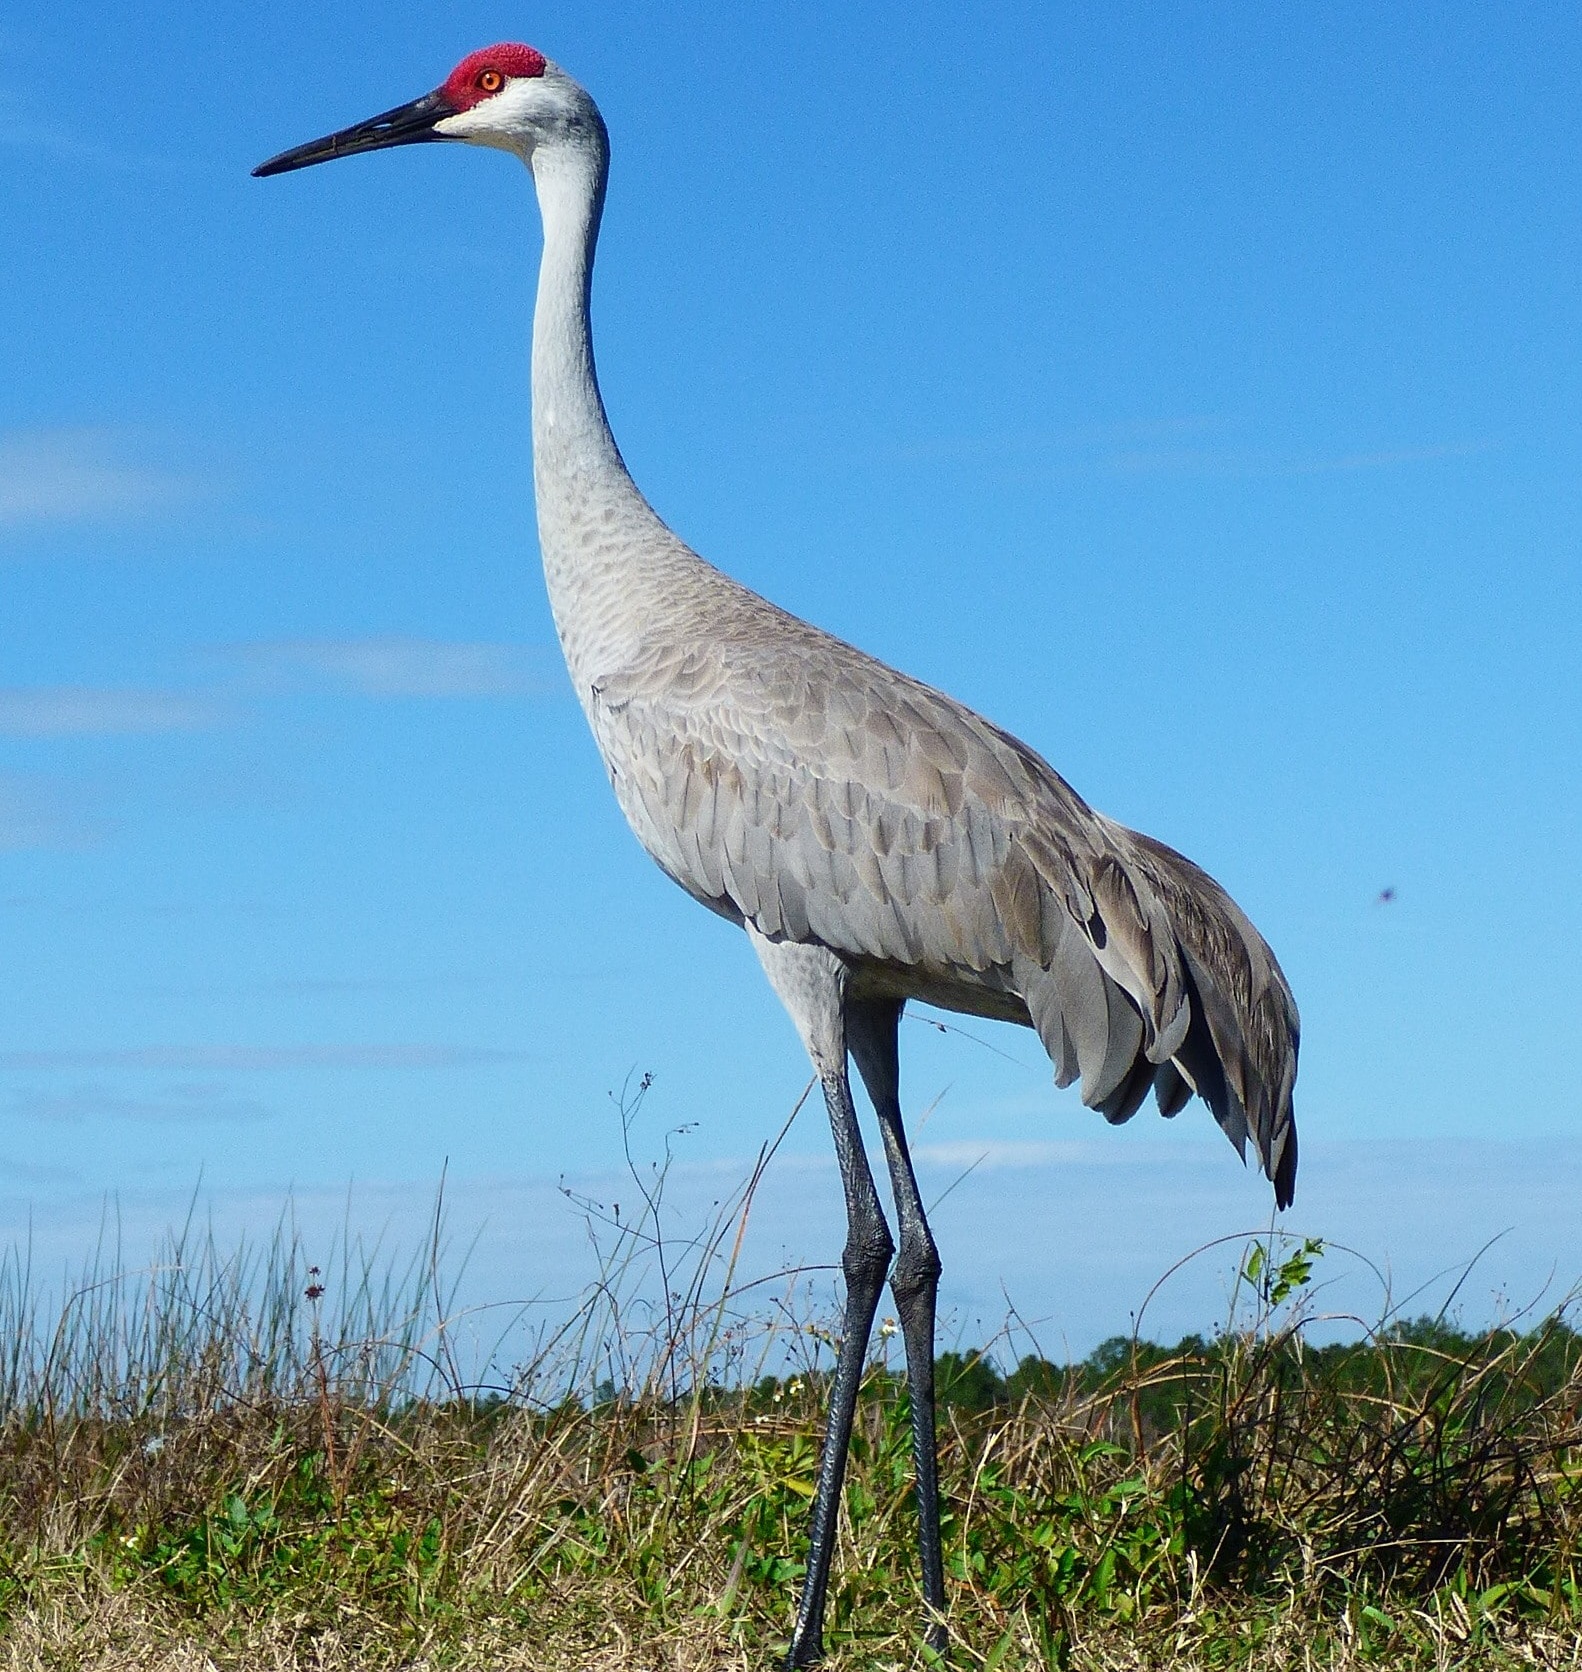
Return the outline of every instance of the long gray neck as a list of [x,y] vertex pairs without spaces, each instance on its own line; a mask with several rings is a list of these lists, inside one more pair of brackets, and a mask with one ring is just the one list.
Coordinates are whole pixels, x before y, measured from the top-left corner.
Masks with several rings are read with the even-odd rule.
[[665,591],[663,580],[685,550],[665,528],[630,478],[611,432],[599,391],[592,346],[589,306],[593,261],[607,173],[608,151],[602,123],[596,119],[571,138],[538,149],[531,160],[545,231],[533,332],[532,361],[533,451],[539,533],[550,603],[569,668],[585,707],[590,682],[628,662]]

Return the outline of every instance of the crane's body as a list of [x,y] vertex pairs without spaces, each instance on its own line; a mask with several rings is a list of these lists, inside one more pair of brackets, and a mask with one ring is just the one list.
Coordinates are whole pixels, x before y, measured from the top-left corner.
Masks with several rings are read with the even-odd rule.
[[[1181,855],[1096,813],[1031,749],[960,704],[786,613],[703,561],[667,528],[633,484],[610,430],[596,381],[589,315],[592,264],[608,164],[605,126],[587,92],[530,47],[500,46],[470,55],[435,94],[263,164],[269,174],[365,149],[432,139],[469,140],[518,153],[533,169],[545,231],[531,358],[534,468],[545,582],[568,669],[624,814],[645,850],[692,897],[743,928],[802,1037],[823,1086],[847,1199],[846,1308],[791,1664],[806,1665],[821,1654],[823,1605],[853,1406],[881,1284],[890,1275],[906,1346],[930,1641],[942,1646],[944,1595],[934,1465],[933,1334],[939,1263],[908,1156],[899,1103],[897,1024],[908,999],[1035,1027],[1064,1086],[1080,1078],[1082,1098],[1114,1122],[1130,1118],[1151,1090],[1165,1115],[1199,1092],[1238,1150],[1250,1139],[1283,1207],[1294,1189],[1296,1141],[1291,1105],[1299,1034],[1295,1004],[1271,951],[1225,892]],[[879,1116],[901,1235],[898,1258],[861,1144],[848,1083],[847,1055],[855,1060]]]

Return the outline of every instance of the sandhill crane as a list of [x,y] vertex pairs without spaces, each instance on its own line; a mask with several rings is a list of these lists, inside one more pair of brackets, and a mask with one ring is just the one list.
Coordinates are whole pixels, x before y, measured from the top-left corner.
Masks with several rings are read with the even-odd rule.
[[[532,338],[533,455],[539,535],[549,599],[569,671],[624,814],[645,850],[693,898],[742,928],[803,1039],[826,1101],[847,1204],[844,1318],[812,1511],[809,1558],[788,1657],[795,1668],[820,1658],[824,1605],[851,1424],[879,1295],[888,1272],[903,1333],[912,1424],[927,1640],[940,1649],[947,1639],[936,1477],[933,1351],[939,1261],[909,1157],[899,1104],[898,1022],[908,999],[1036,1028],[1062,1087],[1080,1078],[1082,1099],[1115,1123],[1131,1118],[1150,1089],[1167,1116],[1198,1094],[1242,1154],[1249,1138],[1283,1208],[1291,1200],[1298,1152],[1291,1105],[1299,1039],[1297,1009],[1273,953],[1214,880],[1174,851],[1093,811],[1033,750],[954,701],[779,609],[706,563],[667,528],[633,483],[612,436],[596,380],[589,316],[591,273],[609,162],[606,127],[588,92],[533,47],[505,43],[466,56],[435,92],[273,158],[253,172],[268,176],[354,153],[417,142],[463,141],[513,152],[532,169],[545,232]],[[848,1052],[873,1100],[882,1135],[900,1229],[898,1255],[867,1162],[849,1088]]]

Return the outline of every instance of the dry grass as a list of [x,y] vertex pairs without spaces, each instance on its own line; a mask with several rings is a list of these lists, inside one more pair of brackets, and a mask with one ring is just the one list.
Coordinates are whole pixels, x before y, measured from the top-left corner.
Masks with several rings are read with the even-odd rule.
[[[149,1271],[128,1272],[107,1252],[70,1297],[53,1305],[14,1263],[0,1282],[0,1668],[280,1669],[759,1668],[776,1658],[795,1602],[830,1338],[733,1289],[733,1254],[752,1186],[698,1237],[679,1243],[662,1236],[662,1170],[644,1180],[645,1219],[613,1227],[602,1281],[572,1323],[536,1341],[530,1361],[487,1397],[463,1385],[433,1244],[394,1274],[348,1247],[321,1273],[285,1229],[263,1250],[227,1255],[189,1228]],[[1268,1245],[1248,1251],[1243,1288],[1255,1309],[1217,1338],[1168,1351],[1115,1342],[1078,1368],[1025,1362],[1009,1376],[947,1354],[941,1469],[955,1664],[964,1668],[1253,1669],[1579,1667],[1577,1549],[1582,1527],[1582,1341],[1557,1318],[1530,1331],[1464,1336],[1438,1320],[1391,1326],[1349,1347],[1311,1347],[1293,1311],[1321,1250]],[[876,1363],[860,1408],[830,1607],[831,1668],[919,1666],[906,1415],[896,1376]],[[665,1263],[656,1300],[641,1305],[643,1261]]]
[[[16,1666],[152,1665],[429,1667],[761,1666],[770,1659],[790,1617],[816,1446],[818,1388],[709,1395],[681,1411],[666,1403],[371,1407],[318,1385],[166,1425],[155,1448],[141,1424],[79,1416],[11,1425],[0,1467],[7,1650]],[[1399,1373],[1389,1399],[1276,1352],[1276,1337],[1138,1365],[1095,1394],[1072,1378],[1056,1399],[949,1412],[942,1452],[957,1664],[1006,1667],[1565,1666],[1575,1662],[1575,1383],[1550,1391],[1513,1377],[1517,1348],[1485,1340],[1480,1366],[1408,1345],[1374,1351]],[[917,1665],[904,1410],[892,1377],[876,1369],[860,1417],[831,1614],[835,1666]],[[1162,1394],[1180,1415],[1173,1427],[1157,1422]],[[1511,1381],[1496,1399],[1491,1365]]]
[[[489,1620],[432,1646],[418,1640],[376,1642],[331,1628],[304,1630],[279,1617],[195,1626],[148,1599],[89,1585],[82,1593],[13,1622],[0,1648],[0,1672],[127,1672],[355,1672],[591,1672],[759,1672],[770,1663],[762,1652],[708,1622],[632,1634],[615,1624],[601,1638],[593,1634],[564,1637],[509,1621]],[[1409,1651],[1376,1651],[1342,1639],[1314,1640],[1307,1623],[1293,1617],[1272,1630],[1236,1665],[1250,1672],[1373,1672],[1384,1667],[1440,1672],[1509,1672],[1582,1668],[1582,1640],[1569,1628],[1531,1627],[1474,1643],[1426,1618],[1422,1623],[1423,1643]],[[1079,1672],[1216,1672],[1228,1664],[1220,1644],[1210,1637],[1099,1633],[1076,1649],[1068,1665]],[[921,1664],[902,1640],[836,1649],[827,1663],[832,1672],[912,1667]],[[1020,1649],[997,1662],[1004,1668],[1042,1668],[1048,1664],[1034,1650]],[[971,1651],[957,1651],[956,1664],[983,1665]]]

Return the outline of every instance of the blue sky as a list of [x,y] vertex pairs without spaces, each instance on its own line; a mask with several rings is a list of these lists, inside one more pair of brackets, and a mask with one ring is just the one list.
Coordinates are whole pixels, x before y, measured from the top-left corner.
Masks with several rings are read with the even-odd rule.
[[[616,154],[595,298],[601,374],[618,437],[648,496],[704,554],[787,606],[947,689],[1030,740],[1097,806],[1180,846],[1230,886],[1281,955],[1305,1017],[1299,1116],[1311,1146],[1297,1216],[1342,1176],[1378,1193],[1358,1235],[1393,1253],[1392,1171],[1466,1140],[1510,1142],[1510,1166],[1429,1167],[1445,1222],[1523,1223],[1546,1158],[1582,1142],[1574,949],[1582,935],[1578,525],[1582,502],[1582,145],[1576,8],[1173,6],[832,7],[392,5],[374,32],[349,4],[192,10],[16,4],[0,36],[0,1222],[72,1231],[106,1190],[164,1213],[196,1180],[234,1204],[364,1182],[422,1194],[440,1174],[493,1182],[601,1174],[619,1159],[609,1091],[649,1070],[653,1129],[690,1124],[683,1154],[703,1171],[752,1153],[796,1099],[807,1069],[742,940],[662,881],[623,828],[560,668],[536,563],[527,450],[526,337],[539,235],[529,181],[507,158],[427,147],[255,182],[261,157],[425,91],[474,45],[525,37],[587,82],[610,122]],[[942,1167],[976,1145],[1016,1213],[1048,1213],[1048,1142],[1110,1144],[1118,1170],[1073,1171],[1082,1212],[1127,1216],[1129,1166],[1181,1155],[1181,1220],[1136,1219],[1146,1267],[1161,1271],[1193,1231],[1204,1113],[1110,1134],[1050,1081],[1032,1036],[977,1023],[953,1035],[909,1022],[905,1082]],[[988,1247],[964,1222],[945,1258],[961,1298],[988,1292]],[[1513,1274],[1582,1267],[1582,1242],[1559,1215]],[[1266,1193],[1219,1148],[1230,1203],[1256,1224]],[[815,1110],[786,1144],[811,1163],[828,1145]]]

